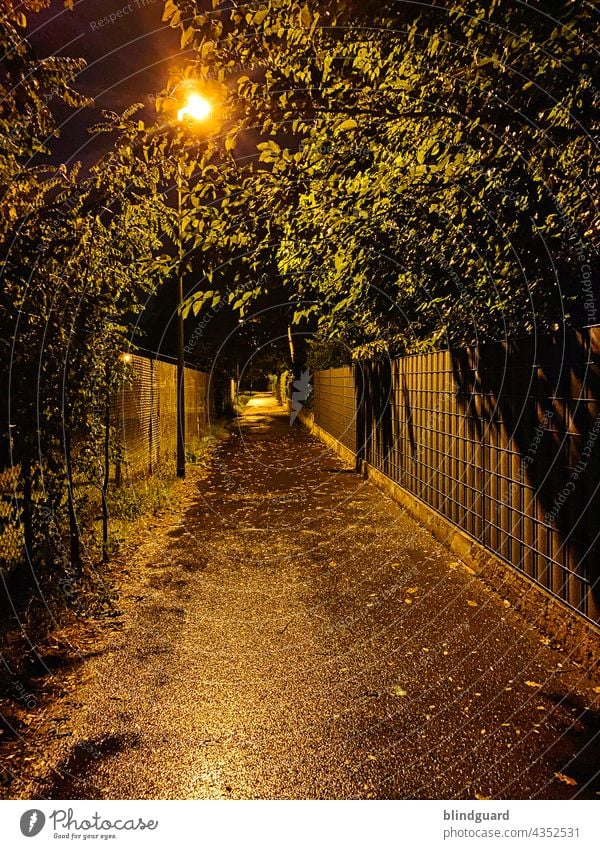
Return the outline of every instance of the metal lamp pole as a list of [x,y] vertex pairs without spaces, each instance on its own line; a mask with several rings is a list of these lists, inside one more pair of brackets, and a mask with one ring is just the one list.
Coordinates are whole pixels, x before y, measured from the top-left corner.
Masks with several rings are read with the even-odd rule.
[[[184,291],[184,269],[183,184],[183,174],[181,160],[177,161],[177,207],[178,229],[177,316],[177,371],[176,375],[177,385],[177,477],[185,478],[186,469],[185,448],[185,343],[183,309]],[[179,124],[187,120],[196,122],[205,120],[211,113],[211,104],[200,94],[192,90],[188,94],[185,105],[177,112],[177,120]],[[167,128],[175,126],[175,121],[167,123]],[[161,127],[158,132],[165,131]]]
[[183,309],[182,309],[184,297],[183,278],[184,274],[183,263],[184,254],[183,247],[183,208],[182,197],[183,193],[182,180],[181,160],[178,160],[177,171],[178,221],[178,249],[179,253],[178,272],[178,284],[177,331],[178,335],[177,346],[177,474],[178,478],[185,478],[186,466],[185,449],[185,343]]

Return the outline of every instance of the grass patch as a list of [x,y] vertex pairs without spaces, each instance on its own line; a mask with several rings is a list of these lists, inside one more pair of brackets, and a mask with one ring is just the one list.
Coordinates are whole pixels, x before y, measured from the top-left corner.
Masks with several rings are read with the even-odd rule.
[[224,421],[217,421],[208,427],[206,433],[200,438],[194,438],[186,448],[186,461],[204,467],[209,463],[213,451],[218,443],[229,436],[229,431]]
[[252,396],[248,394],[238,394],[236,397],[235,408],[239,411],[243,410],[248,403]]
[[[81,520],[83,564],[81,572],[74,572],[68,561],[68,538],[63,516],[56,533],[61,543],[63,558],[44,558],[31,569],[23,561],[21,537],[16,540],[15,562],[0,567],[2,578],[0,582],[0,642],[5,660],[13,670],[23,669],[53,640],[48,637],[59,630],[83,627],[85,620],[117,616],[120,579],[118,563],[102,564],[102,534],[98,488],[85,485],[78,488],[78,515]],[[180,509],[179,488],[182,483],[175,475],[175,457],[163,465],[161,472],[147,477],[126,477],[121,487],[112,486],[108,492],[109,522],[108,552],[112,560],[126,546],[134,546],[145,530],[148,517],[170,509],[173,513]],[[230,434],[224,421],[217,421],[210,426],[202,437],[189,444],[187,452],[187,462],[196,468],[208,469],[215,447]],[[2,529],[2,537],[17,530],[17,525]],[[0,690],[3,677],[0,670]]]

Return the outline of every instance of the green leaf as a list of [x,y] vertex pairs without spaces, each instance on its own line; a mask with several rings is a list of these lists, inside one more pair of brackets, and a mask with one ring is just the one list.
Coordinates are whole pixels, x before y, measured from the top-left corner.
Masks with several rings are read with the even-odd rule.
[[188,27],[182,31],[180,39],[180,45],[181,49],[185,48],[193,39],[195,34],[193,27]]
[[166,22],[170,20],[177,11],[178,11],[173,0],[165,0],[164,7],[162,17],[162,21]]
[[268,8],[260,8],[255,14],[253,20],[253,24],[257,26],[261,24],[264,20],[268,14]]
[[299,14],[299,21],[302,27],[306,29],[310,29],[312,21],[312,14],[308,5],[305,5],[301,10]]

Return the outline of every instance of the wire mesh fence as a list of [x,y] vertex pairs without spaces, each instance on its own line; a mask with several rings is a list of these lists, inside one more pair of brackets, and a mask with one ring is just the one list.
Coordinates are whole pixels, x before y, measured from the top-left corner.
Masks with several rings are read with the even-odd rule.
[[[125,476],[136,477],[152,474],[161,469],[175,468],[177,429],[177,373],[176,365],[158,360],[135,355],[131,359],[129,381],[112,400],[111,404],[114,424],[119,442],[122,447],[121,460],[116,466],[115,475],[119,481]],[[185,407],[185,429],[186,447],[191,447],[202,435],[206,428],[207,416],[207,374],[186,367],[184,381]]]
[[[157,473],[167,477],[174,476],[176,468],[177,402],[176,364],[133,354],[128,364],[128,379],[117,393],[110,398],[110,481],[121,493],[128,484],[135,490],[138,482]],[[43,457],[39,463],[39,473],[28,496],[25,489],[23,470],[19,464],[0,470],[0,573],[9,571],[25,560],[25,518],[29,509],[30,521],[39,525],[38,534],[46,527],[53,528],[58,536],[66,534],[60,505],[51,509],[48,505],[41,475]],[[208,375],[191,368],[185,368],[186,448],[193,449],[205,433],[208,413]],[[98,514],[100,493],[98,482],[103,476],[103,438],[86,446],[89,454],[94,449],[95,462],[88,468],[75,470],[74,493],[93,515]],[[105,412],[101,404],[97,411],[99,422],[103,423]],[[73,442],[75,457],[82,437],[81,433]]]
[[354,367],[318,372],[315,376],[314,415],[317,423],[367,462],[447,518],[495,554],[592,621],[600,622],[600,400],[600,327],[591,327],[562,336],[547,336],[406,357],[386,362],[362,363]]
[[352,451],[356,451],[356,406],[354,374],[352,368],[342,367],[335,369],[326,370],[315,372],[313,377],[314,385],[313,408],[316,423]]

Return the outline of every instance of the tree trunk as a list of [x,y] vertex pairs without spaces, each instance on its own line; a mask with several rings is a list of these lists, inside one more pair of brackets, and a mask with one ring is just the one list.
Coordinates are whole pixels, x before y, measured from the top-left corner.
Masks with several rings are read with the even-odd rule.
[[30,459],[21,461],[21,474],[23,481],[23,523],[24,541],[26,556],[29,562],[33,562],[34,556],[33,510],[33,490],[32,471]]
[[81,556],[80,537],[75,507],[71,447],[71,437],[69,427],[65,426],[64,446],[65,452],[65,459],[67,476],[69,528],[70,546],[70,557],[71,565],[79,572],[81,572]]
[[104,427],[104,463],[102,489],[102,559],[105,564],[109,561],[108,543],[108,532],[109,520],[107,496],[108,492],[110,471],[110,403],[109,380],[109,368],[107,364],[107,374],[105,404]]

